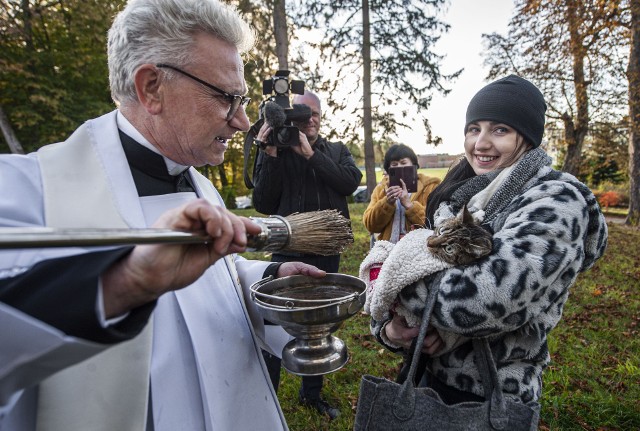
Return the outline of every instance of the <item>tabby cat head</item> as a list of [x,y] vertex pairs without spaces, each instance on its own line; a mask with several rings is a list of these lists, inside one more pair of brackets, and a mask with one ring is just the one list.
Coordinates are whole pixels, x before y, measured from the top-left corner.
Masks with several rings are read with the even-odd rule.
[[428,249],[433,255],[450,264],[457,265],[466,265],[490,253],[492,249],[492,234],[475,221],[465,204],[456,217],[447,220],[442,223],[427,240]]

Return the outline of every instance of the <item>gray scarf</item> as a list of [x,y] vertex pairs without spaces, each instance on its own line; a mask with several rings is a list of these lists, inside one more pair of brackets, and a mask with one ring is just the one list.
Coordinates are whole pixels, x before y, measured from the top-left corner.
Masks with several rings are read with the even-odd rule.
[[[506,205],[507,205],[518,195],[522,192],[525,184],[533,178],[544,168],[551,164],[551,158],[547,155],[545,151],[539,148],[535,148],[524,154],[521,159],[517,162],[508,178],[489,200],[485,209],[485,217],[484,222],[487,223],[494,219]],[[472,178],[462,186],[452,195],[450,203],[455,214],[475,195],[481,191],[489,185],[501,171],[501,169],[489,172]]]
[[406,234],[405,223],[406,218],[405,215],[406,212],[404,207],[398,198],[395,203],[396,209],[394,213],[394,218],[392,224],[392,231],[391,233],[390,242],[396,244],[399,240],[401,234]]

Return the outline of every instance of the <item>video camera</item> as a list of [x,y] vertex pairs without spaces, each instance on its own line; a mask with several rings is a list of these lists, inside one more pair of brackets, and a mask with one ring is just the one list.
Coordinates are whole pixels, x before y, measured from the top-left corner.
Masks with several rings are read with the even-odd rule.
[[306,122],[311,118],[312,114],[310,107],[303,104],[290,105],[290,93],[302,95],[304,91],[304,81],[298,80],[289,80],[289,70],[278,70],[274,76],[263,81],[263,94],[271,96],[260,104],[259,117],[268,123],[272,130],[263,146],[274,146],[280,148],[288,148],[299,145],[299,129],[291,124],[294,122]]

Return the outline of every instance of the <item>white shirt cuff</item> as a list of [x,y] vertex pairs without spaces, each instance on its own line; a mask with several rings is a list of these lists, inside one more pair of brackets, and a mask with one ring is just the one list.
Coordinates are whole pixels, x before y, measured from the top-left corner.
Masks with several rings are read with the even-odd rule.
[[125,319],[129,315],[129,311],[123,314],[110,319],[106,319],[105,314],[104,308],[103,291],[102,281],[100,277],[98,284],[98,290],[96,307],[96,311],[98,318],[100,324],[102,328],[106,328],[110,326],[114,325]]

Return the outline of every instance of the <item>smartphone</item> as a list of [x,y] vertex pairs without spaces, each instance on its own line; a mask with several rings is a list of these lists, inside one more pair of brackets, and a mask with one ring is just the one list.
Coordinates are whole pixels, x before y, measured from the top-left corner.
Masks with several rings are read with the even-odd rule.
[[415,165],[408,166],[389,167],[389,186],[398,186],[402,187],[402,182],[401,184],[400,179],[402,179],[406,185],[407,191],[411,193],[417,192],[417,168]]

